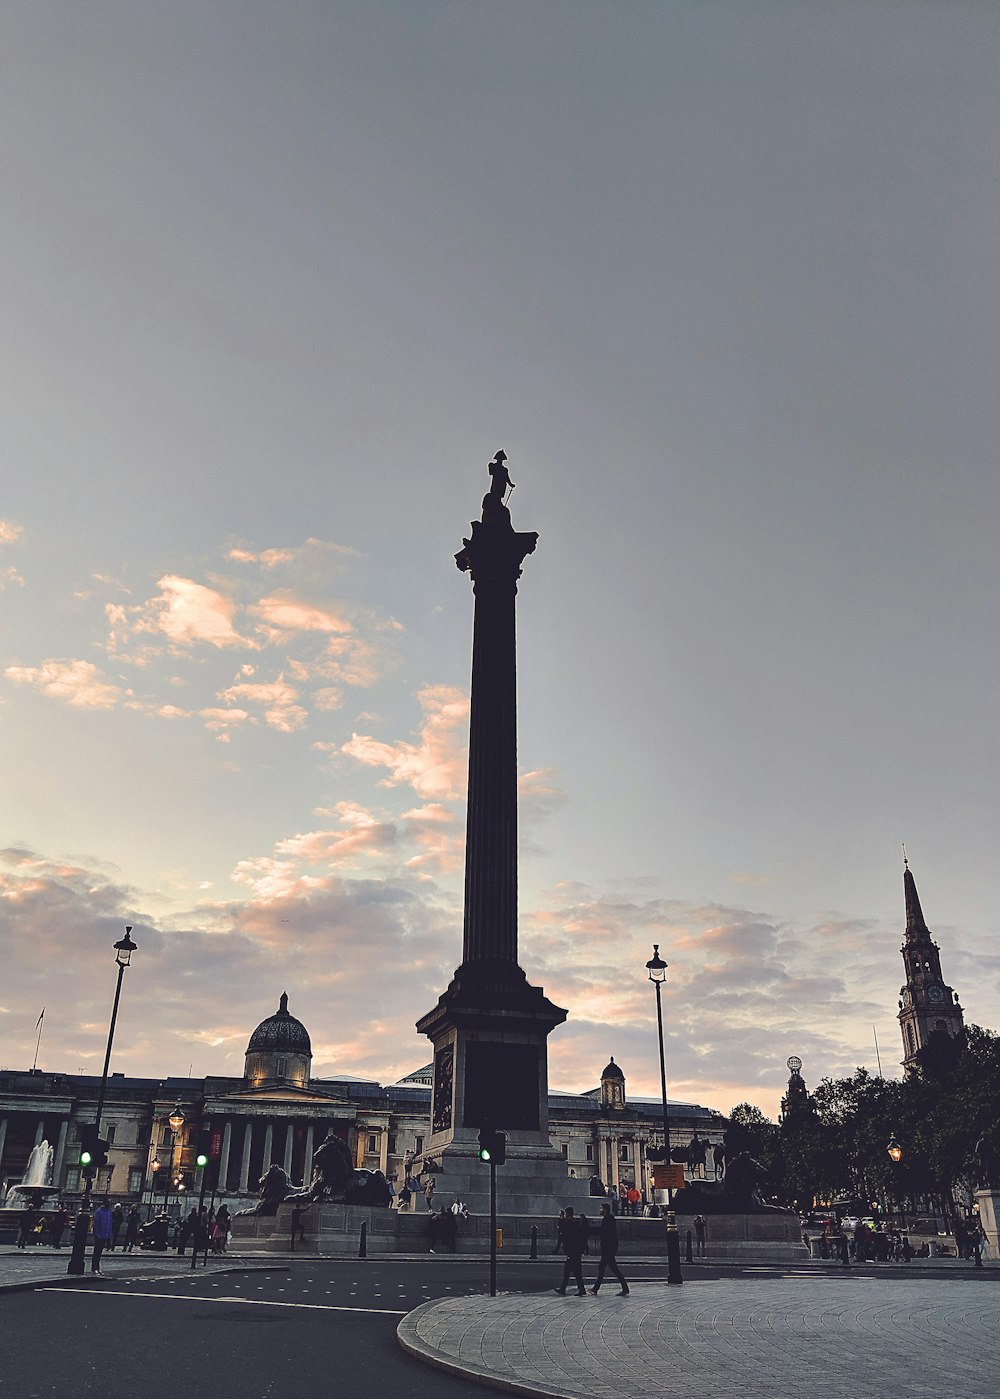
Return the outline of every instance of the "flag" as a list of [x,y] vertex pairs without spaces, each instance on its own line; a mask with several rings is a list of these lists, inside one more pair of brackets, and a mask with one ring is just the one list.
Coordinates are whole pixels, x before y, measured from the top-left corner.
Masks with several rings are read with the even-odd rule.
[[38,1029],[41,1025],[44,1017],[45,1009],[44,1005],[42,1011],[36,1023],[36,1029]]

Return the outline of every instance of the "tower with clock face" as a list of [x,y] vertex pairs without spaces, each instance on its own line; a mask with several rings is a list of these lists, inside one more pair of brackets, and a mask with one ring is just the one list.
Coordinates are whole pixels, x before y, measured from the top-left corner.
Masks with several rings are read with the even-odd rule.
[[934,1033],[943,1032],[955,1037],[964,1030],[964,1015],[956,992],[943,981],[939,950],[925,923],[913,876],[904,858],[904,887],[906,918],[906,929],[901,949],[905,971],[905,984],[901,987],[898,1013],[904,1049],[903,1068],[910,1073],[918,1068],[918,1053]]

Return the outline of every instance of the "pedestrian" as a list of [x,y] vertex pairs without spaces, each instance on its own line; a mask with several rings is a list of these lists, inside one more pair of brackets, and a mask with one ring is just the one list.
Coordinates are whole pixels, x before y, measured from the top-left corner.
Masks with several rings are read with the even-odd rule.
[[696,1241],[696,1256],[702,1257],[706,1256],[706,1245],[707,1223],[704,1217],[700,1213],[695,1217],[694,1226]]
[[61,1203],[58,1208],[54,1217],[52,1227],[51,1243],[53,1248],[60,1248],[65,1231],[70,1221],[70,1216],[65,1204]]
[[[188,1215],[181,1223],[177,1251],[178,1255],[184,1256],[188,1241],[194,1237],[198,1221],[198,1211],[193,1206]],[[197,1252],[197,1246],[194,1244],[194,1251]]]
[[586,1244],[585,1220],[576,1218],[572,1207],[566,1207],[563,1213],[562,1241],[565,1259],[562,1283],[555,1290],[557,1294],[565,1296],[570,1276],[574,1277],[577,1283],[577,1296],[586,1296],[582,1267],[582,1257]]
[[125,1222],[125,1238],[123,1252],[132,1253],[138,1240],[141,1221],[141,1212],[138,1204],[133,1204],[130,1209]]
[[101,1275],[100,1261],[103,1253],[111,1243],[113,1227],[113,1213],[108,1198],[104,1197],[101,1204],[95,1211],[93,1218],[93,1248],[91,1266],[91,1274]]
[[32,1232],[35,1222],[35,1211],[30,1207],[25,1207],[20,1214],[18,1222],[18,1233],[16,1245],[19,1249],[24,1249]]
[[641,1201],[641,1194],[634,1185],[629,1188],[627,1195],[630,1216],[636,1216],[638,1212],[638,1207]]
[[555,1228],[555,1245],[553,1252],[557,1254],[564,1254],[564,1234],[566,1213],[565,1209],[560,1211]]
[[434,1175],[430,1175],[424,1183],[423,1190],[425,1200],[428,1211],[433,1211],[432,1199],[436,1188],[436,1179]]
[[121,1202],[116,1202],[112,1209],[112,1239],[109,1251],[113,1251],[118,1245],[119,1236],[125,1220],[125,1213]]
[[601,1204],[600,1237],[600,1255],[597,1276],[592,1292],[596,1296],[604,1279],[605,1271],[610,1271],[620,1284],[620,1296],[629,1296],[629,1287],[617,1264],[616,1257],[618,1246],[618,1234],[616,1221],[608,1204]]

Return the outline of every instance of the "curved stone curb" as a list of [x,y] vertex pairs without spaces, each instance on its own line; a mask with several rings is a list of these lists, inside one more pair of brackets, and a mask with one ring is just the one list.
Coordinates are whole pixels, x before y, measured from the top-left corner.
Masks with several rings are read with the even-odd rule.
[[540,1396],[544,1399],[578,1399],[578,1397],[540,1384],[529,1384],[502,1376],[474,1364],[458,1362],[424,1341],[419,1332],[420,1321],[430,1312],[454,1299],[440,1298],[422,1304],[404,1317],[397,1328],[397,1340],[402,1349],[420,1361],[462,1378],[471,1379],[478,1383],[510,1393],[527,1396]]
[[839,1276],[828,1278],[705,1280],[669,1290],[665,1284],[634,1282],[630,1298],[557,1298],[542,1293],[454,1297],[428,1301],[404,1318],[396,1331],[401,1347],[424,1362],[506,1392],[565,1399],[691,1399],[693,1376],[711,1374],[715,1390],[745,1397],[781,1394],[787,1399],[854,1399],[862,1391],[898,1392],[902,1382],[911,1395],[961,1394],[964,1399],[996,1399],[994,1360],[1000,1338],[1000,1299],[995,1278],[915,1278],[904,1281]]

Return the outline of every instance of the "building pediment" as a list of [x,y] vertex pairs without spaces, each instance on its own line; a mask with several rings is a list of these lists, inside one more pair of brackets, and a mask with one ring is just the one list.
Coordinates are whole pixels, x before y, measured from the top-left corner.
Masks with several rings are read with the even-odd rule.
[[246,1111],[263,1112],[274,1106],[280,1106],[286,1109],[292,1104],[303,1108],[337,1106],[354,1110],[355,1106],[345,1097],[305,1088],[301,1089],[287,1085],[276,1085],[252,1089],[243,1089],[228,1093],[215,1094],[205,1100],[205,1113],[223,1112],[241,1108]]

